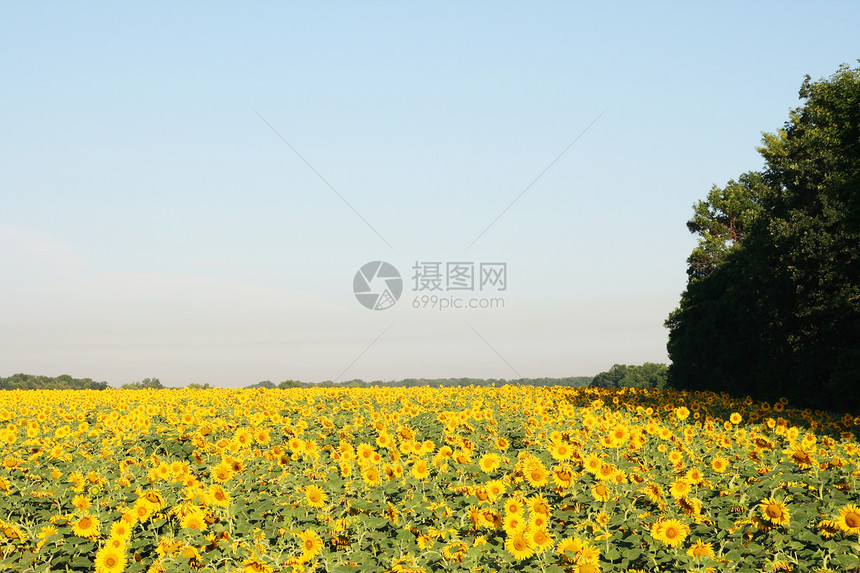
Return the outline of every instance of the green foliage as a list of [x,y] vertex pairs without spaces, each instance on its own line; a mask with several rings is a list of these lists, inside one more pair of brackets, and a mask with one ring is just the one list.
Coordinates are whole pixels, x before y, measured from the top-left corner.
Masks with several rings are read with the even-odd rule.
[[[764,144],[759,150],[767,164],[760,177],[745,176],[748,183],[726,185],[741,196],[733,198],[732,205],[751,208],[740,210],[741,237],[725,250],[713,249],[713,264],[693,266],[708,257],[691,254],[688,286],[678,307],[665,322],[669,329],[670,383],[677,388],[728,391],[771,400],[784,395],[796,403],[821,408],[860,409],[860,209],[860,68],[841,67],[832,77],[813,82],[807,76],[799,92],[804,105],[792,111],[789,120],[777,134],[764,134]],[[717,245],[726,227],[724,216],[697,204],[690,229],[701,234],[700,245]]]
[[265,380],[252,385],[246,388],[260,388],[273,389],[279,387],[269,380]]
[[185,386],[185,388],[190,389],[208,389],[212,388],[209,383],[202,384],[196,383],[189,383],[189,384]]
[[[464,387],[473,386],[478,387],[512,385],[536,386],[540,387],[553,386],[567,386],[572,387],[589,386],[593,377],[583,376],[578,377],[556,378],[525,378],[509,380],[499,379],[454,378],[444,379],[417,379],[411,378],[394,381],[378,381],[368,382],[358,379],[341,382],[325,381],[318,383],[301,382],[294,380],[285,380],[278,384],[277,388],[309,388],[313,387],[328,388],[354,388],[385,387],[389,388],[402,387]],[[275,388],[274,384],[268,381],[263,381],[245,388]]]
[[761,173],[749,172],[740,176],[738,181],[730,180],[723,189],[714,185],[706,200],[697,202],[694,206],[694,217],[686,224],[690,232],[699,235],[698,244],[688,259],[688,275],[693,279],[706,277],[724,260],[727,253],[740,245],[749,228],[761,212],[758,197],[767,190]]
[[668,368],[665,364],[660,364],[647,362],[642,365],[626,365],[616,364],[611,367],[609,371],[601,372],[594,377],[590,385],[591,387],[612,388],[626,387],[635,388],[664,388],[666,383]]
[[0,390],[31,389],[46,389],[103,390],[109,387],[107,382],[96,382],[89,378],[78,379],[66,374],[55,377],[18,373],[6,378],[0,377]]
[[122,385],[121,389],[141,390],[146,389],[163,389],[165,388],[159,380],[158,378],[146,378],[141,381],[138,381]]

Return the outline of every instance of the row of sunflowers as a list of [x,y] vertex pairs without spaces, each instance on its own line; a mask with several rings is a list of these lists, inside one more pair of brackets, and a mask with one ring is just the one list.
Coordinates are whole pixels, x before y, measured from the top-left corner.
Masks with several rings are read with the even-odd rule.
[[93,391],[13,391],[0,395],[0,566],[13,571],[161,572],[212,571],[257,573],[320,571],[334,572],[513,571],[597,573],[615,571],[860,571],[860,512],[858,490],[860,448],[853,432],[860,418],[788,408],[784,402],[760,403],[715,394],[633,389],[503,387],[487,388]]

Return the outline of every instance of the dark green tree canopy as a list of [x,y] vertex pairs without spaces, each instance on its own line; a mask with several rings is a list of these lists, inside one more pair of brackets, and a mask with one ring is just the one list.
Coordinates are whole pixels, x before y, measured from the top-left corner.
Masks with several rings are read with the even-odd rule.
[[666,384],[668,367],[664,364],[660,364],[647,362],[642,365],[628,365],[616,364],[611,367],[609,371],[601,372],[595,376],[590,385],[592,387],[615,388],[625,387],[638,388],[663,388]]
[[804,105],[790,112],[789,121],[777,133],[767,134],[759,151],[767,163],[762,173],[748,173],[722,190],[714,188],[706,201],[697,203],[688,228],[702,237],[689,260],[689,281],[678,308],[669,315],[670,383],[678,388],[724,390],[771,400],[784,395],[799,404],[825,408],[860,408],[860,139],[860,69],[842,65],[832,77],[814,82],[807,76],[799,92]]
[[66,374],[55,377],[18,373],[6,378],[0,377],[0,389],[4,390],[27,389],[70,389],[81,390],[85,389],[102,390],[109,388],[107,382],[96,382],[89,378],[78,379]]
[[724,188],[713,186],[706,200],[697,202],[694,206],[694,216],[687,224],[689,231],[699,235],[698,244],[688,259],[688,275],[691,279],[702,278],[709,275],[731,250],[740,245],[749,228],[761,212],[758,196],[766,191],[762,174],[755,172],[749,172],[740,176],[738,181],[730,180]]

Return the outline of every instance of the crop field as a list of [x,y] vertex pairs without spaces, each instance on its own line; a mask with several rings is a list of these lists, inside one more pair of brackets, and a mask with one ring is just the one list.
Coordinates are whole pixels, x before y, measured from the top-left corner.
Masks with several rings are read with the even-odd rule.
[[214,571],[259,573],[281,571],[381,572],[458,571],[608,572],[623,571],[844,571],[860,568],[860,496],[858,490],[860,448],[852,432],[860,419],[733,399],[723,395],[651,390],[505,386],[482,388],[94,391],[13,391],[0,394],[0,568],[15,571]]

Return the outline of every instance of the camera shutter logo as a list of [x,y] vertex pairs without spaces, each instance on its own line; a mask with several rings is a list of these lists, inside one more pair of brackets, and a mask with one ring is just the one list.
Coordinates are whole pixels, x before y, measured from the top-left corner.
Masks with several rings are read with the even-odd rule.
[[384,310],[393,306],[401,296],[403,288],[403,282],[401,276],[395,267],[389,263],[382,261],[372,261],[363,265],[354,276],[353,290],[358,302],[370,310]]

